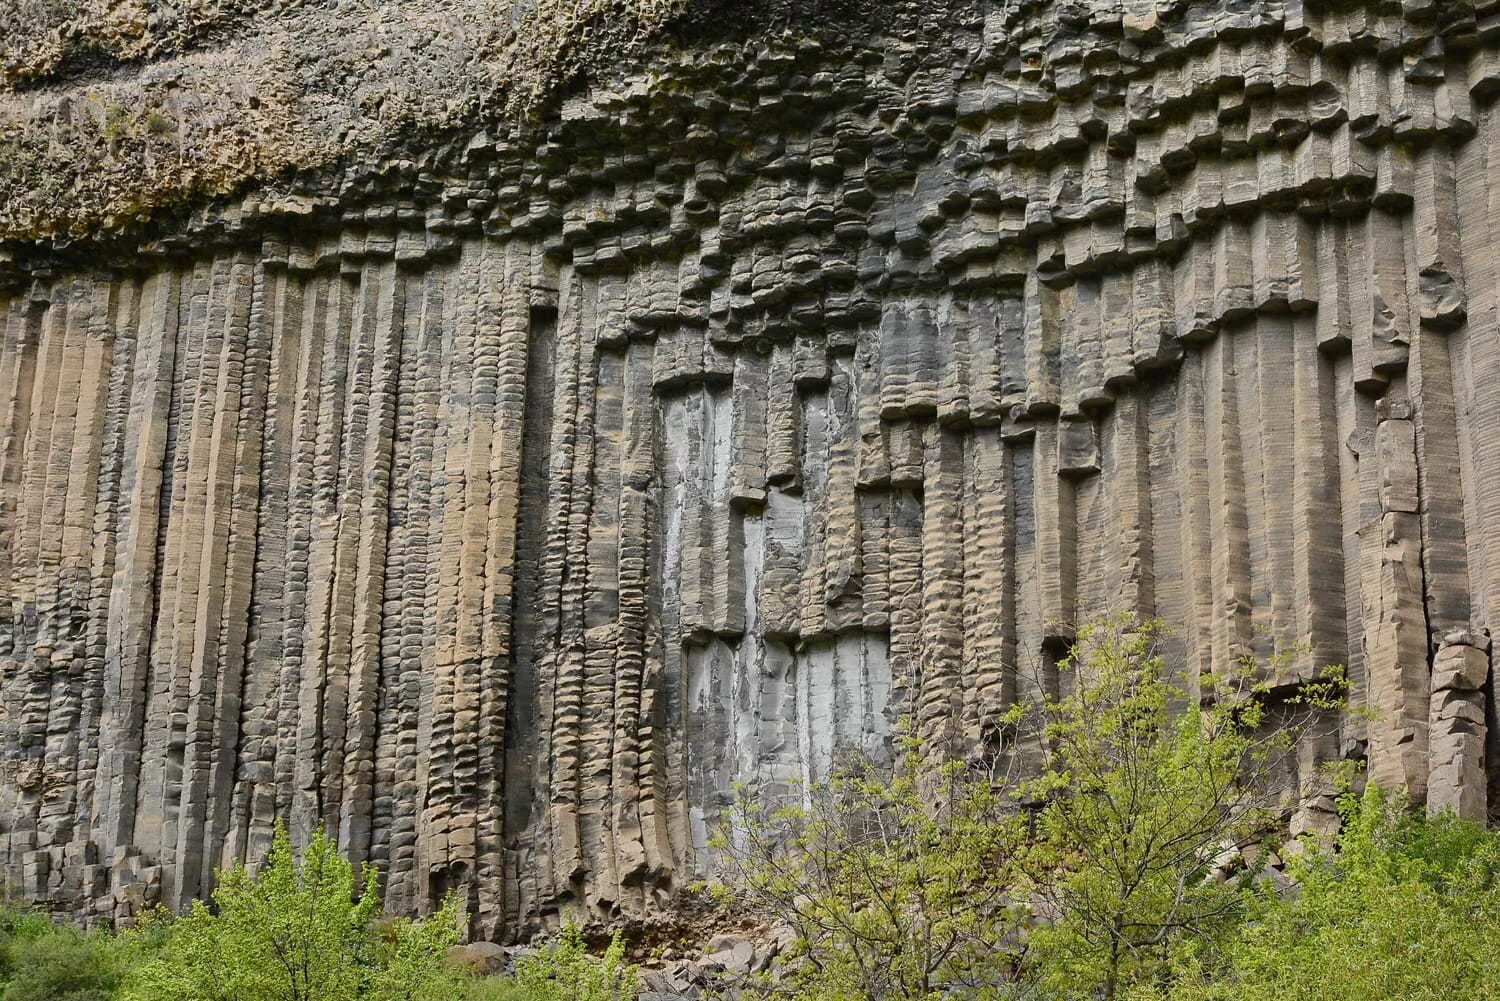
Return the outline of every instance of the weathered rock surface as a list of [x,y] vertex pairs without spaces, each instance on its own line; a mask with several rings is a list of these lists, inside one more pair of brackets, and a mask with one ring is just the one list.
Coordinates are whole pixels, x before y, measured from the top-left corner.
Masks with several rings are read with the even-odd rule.
[[840,748],[882,748],[899,716],[951,754],[985,747],[998,712],[1057,683],[1053,665],[1080,621],[1115,607],[1165,619],[1189,680],[1249,655],[1295,650],[1272,682],[1291,687],[1327,663],[1347,663],[1360,715],[1299,750],[1297,827],[1327,823],[1319,762],[1367,754],[1372,777],[1473,817],[1498,804],[1490,607],[1500,600],[1500,11],[1493,4],[1109,3],[960,4],[936,16],[770,36],[702,23],[642,71],[577,90],[537,126],[476,133],[282,181],[126,236],[8,247],[0,294],[0,862],[25,897],[106,920],[204,894],[216,866],[262,853],[279,818],[299,837],[326,825],[352,857],[380,868],[394,909],[420,912],[460,888],[484,937],[514,936],[563,912],[608,920],[652,911],[698,874],[713,818],[742,780],[772,792],[824,774]]

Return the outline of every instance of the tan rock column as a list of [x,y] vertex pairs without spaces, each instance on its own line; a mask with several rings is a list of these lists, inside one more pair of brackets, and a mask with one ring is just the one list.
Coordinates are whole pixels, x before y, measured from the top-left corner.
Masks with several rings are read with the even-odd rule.
[[1435,659],[1431,679],[1432,695],[1429,712],[1429,769],[1426,802],[1430,814],[1449,810],[1468,820],[1484,820],[1487,809],[1485,758],[1486,725],[1483,688],[1490,674],[1489,638],[1462,631],[1446,633]]
[[1414,431],[1409,402],[1387,397],[1377,405],[1376,460],[1379,465],[1380,536],[1382,548],[1373,605],[1375,620],[1365,639],[1369,670],[1369,703],[1379,714],[1370,722],[1370,779],[1390,789],[1405,788],[1416,803],[1426,798],[1428,702],[1427,639],[1422,603],[1423,594]]

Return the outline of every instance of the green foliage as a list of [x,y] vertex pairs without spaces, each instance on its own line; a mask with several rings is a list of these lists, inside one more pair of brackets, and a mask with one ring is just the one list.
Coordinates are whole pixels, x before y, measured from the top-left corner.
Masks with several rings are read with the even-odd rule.
[[559,942],[537,954],[523,958],[517,965],[516,979],[531,1001],[625,1001],[636,996],[638,980],[636,968],[625,962],[623,940],[616,934],[602,958],[596,959],[588,953],[580,931],[575,925],[568,925]]
[[1297,733],[1338,702],[1342,677],[1334,670],[1304,689],[1297,702],[1307,711],[1268,728],[1259,676],[1270,673],[1247,659],[1231,677],[1203,679],[1204,700],[1170,681],[1159,648],[1162,626],[1115,617],[1085,628],[1062,670],[1072,681],[1072,694],[1043,705],[1040,748],[1045,763],[1040,779],[1022,785],[1022,798],[1041,803],[1036,840],[1027,856],[1031,898],[1042,921],[1029,938],[1043,986],[1055,998],[1117,997],[1128,986],[1157,981],[1188,951],[1224,932],[1237,918],[1242,898],[1234,884],[1212,878],[1215,859],[1249,847],[1277,830],[1281,791],[1272,779],[1294,748]]
[[4,1001],[109,1001],[120,986],[128,968],[128,955],[124,945],[103,934],[82,932],[52,924],[45,916],[33,913],[5,914],[0,921],[0,998]]
[[128,134],[130,126],[130,112],[122,106],[116,105],[107,105],[104,110],[104,121],[102,127],[102,134],[108,140],[121,140]]
[[1294,893],[1279,893],[1264,887],[1250,897],[1248,921],[1223,945],[1223,954],[1196,961],[1168,995],[1174,1001],[1486,1001],[1500,997],[1500,833],[1446,815],[1430,819],[1410,811],[1402,800],[1370,786],[1362,798],[1347,794],[1342,803],[1344,823],[1336,854],[1311,845],[1288,866],[1299,887]]
[[533,1001],[531,995],[515,978],[508,976],[497,976],[475,977],[462,976],[455,979],[452,985],[451,998],[455,1001]]
[[56,923],[43,912],[27,910],[0,910],[0,1001],[106,1001],[115,997],[131,970],[154,947],[155,939],[146,931],[132,930],[113,937],[101,931],[83,932]]
[[171,116],[158,109],[151,109],[145,113],[142,120],[147,133],[154,136],[166,136],[174,131],[175,123]]
[[455,1001],[628,1001],[635,998],[638,990],[638,970],[625,961],[623,940],[616,934],[602,957],[591,956],[578,926],[569,923],[556,943],[519,961],[514,976],[505,977],[466,978],[455,985]]
[[444,991],[450,972],[445,964],[445,952],[458,941],[463,919],[456,897],[451,897],[438,913],[424,920],[398,918],[389,922],[365,953],[372,963],[362,996],[377,1001],[419,1001],[449,997]]
[[44,914],[33,910],[0,910],[0,987],[6,985],[20,966],[20,954],[32,941],[52,933],[56,930],[52,921]]
[[472,977],[449,966],[445,954],[459,939],[463,920],[456,897],[427,920],[378,917],[375,881],[368,875],[362,886],[331,840],[320,833],[299,855],[280,829],[263,867],[253,875],[241,866],[221,874],[212,909],[201,901],[180,919],[163,910],[147,914],[132,928],[115,935],[79,932],[56,924],[43,913],[0,909],[0,1001],[400,1001],[627,1001],[637,994],[638,970],[626,962],[624,942],[617,934],[601,957],[591,956],[579,928],[568,926],[557,943],[520,961],[513,977]]
[[424,922],[397,921],[382,934],[375,921],[379,905],[375,871],[370,869],[358,899],[352,866],[339,855],[333,841],[320,831],[298,857],[283,829],[278,831],[263,869],[252,876],[242,865],[223,873],[214,896],[217,912],[199,900],[185,916],[173,922],[160,956],[142,967],[132,979],[126,997],[132,1001],[341,1001],[367,998],[382,1001],[416,1001],[436,989],[443,951],[457,940],[460,931],[457,904],[451,900],[440,913]]
[[1024,837],[1025,817],[1009,807],[984,774],[956,762],[928,769],[915,746],[908,746],[892,773],[860,760],[843,765],[829,782],[810,789],[802,804],[776,807],[743,794],[736,803],[730,827],[713,842],[723,862],[714,890],[721,899],[768,920],[788,922],[796,935],[782,988],[804,1001],[971,996],[1006,977],[1017,961],[1017,913],[1009,895],[1016,852]]
[[[777,808],[741,796],[728,831],[714,843],[723,858],[719,896],[768,920],[789,922],[797,936],[794,960],[775,985],[797,997],[841,1001],[863,998],[991,997],[1003,987],[1012,997],[1033,988],[1049,1000],[1119,997],[1155,986],[1238,925],[1245,906],[1238,880],[1222,879],[1225,862],[1253,855],[1258,842],[1279,829],[1286,790],[1279,780],[1300,733],[1337,710],[1344,684],[1336,669],[1279,698],[1275,724],[1267,717],[1265,677],[1282,677],[1289,657],[1264,666],[1245,660],[1231,677],[1202,679],[1194,693],[1171,681],[1159,650],[1161,626],[1118,617],[1085,628],[1061,672],[1069,694],[1012,710],[1000,721],[1008,743],[994,760],[979,768],[967,763],[933,763],[938,749],[909,746],[892,776],[863,761],[807,793],[802,804]],[[1020,763],[1036,777],[1013,783],[1005,767]]]
[[11,978],[2,995],[4,1001],[110,1001],[125,976],[126,966],[111,940],[104,935],[80,933],[59,928],[42,935],[15,943],[11,957],[12,969]]

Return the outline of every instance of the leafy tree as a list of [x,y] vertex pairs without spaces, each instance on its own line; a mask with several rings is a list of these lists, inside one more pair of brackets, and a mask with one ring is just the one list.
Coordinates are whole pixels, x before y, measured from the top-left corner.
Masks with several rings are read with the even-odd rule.
[[132,980],[127,997],[133,1001],[343,1001],[366,997],[389,1001],[414,1001],[434,983],[443,951],[459,937],[459,916],[455,900],[425,922],[396,922],[383,938],[374,923],[380,905],[375,872],[370,869],[357,900],[353,870],[324,832],[318,833],[298,857],[284,829],[278,829],[264,867],[253,876],[241,865],[222,873],[213,897],[216,910],[198,900],[188,914],[172,923],[160,957],[144,966]]
[[842,764],[830,781],[809,789],[801,804],[776,806],[742,794],[733,808],[730,826],[713,840],[721,862],[715,892],[726,902],[771,921],[789,923],[795,936],[782,979],[759,987],[809,1001],[981,996],[1012,973],[1018,960],[1018,914],[1010,895],[1016,852],[1025,834],[1025,818],[1007,804],[989,773],[955,762],[929,769],[916,745],[909,743],[892,771],[862,759]]
[[1500,833],[1447,815],[1431,818],[1409,811],[1402,796],[1388,794],[1371,785],[1361,797],[1346,794],[1341,804],[1344,824],[1335,853],[1310,844],[1304,854],[1289,860],[1289,872],[1298,886],[1293,894],[1262,887],[1249,899],[1248,920],[1225,944],[1223,957],[1206,956],[1196,960],[1168,994],[1173,1001],[1491,1001],[1500,996]]
[[1279,780],[1299,733],[1337,706],[1344,686],[1336,668],[1282,703],[1301,707],[1301,713],[1268,726],[1262,672],[1247,658],[1230,677],[1204,679],[1201,700],[1168,679],[1159,645],[1163,627],[1119,616],[1085,627],[1063,668],[1073,693],[1040,706],[1042,776],[1021,786],[1022,798],[1041,803],[1036,838],[1025,858],[1029,894],[1039,924],[1028,935],[1034,964],[1049,998],[1116,998],[1131,986],[1160,980],[1185,951],[1225,933],[1237,918],[1243,898],[1231,882],[1214,879],[1215,860],[1252,845],[1276,831],[1284,793]]
[[[1283,778],[1300,734],[1338,707],[1343,682],[1337,669],[1276,699],[1280,712],[1272,725],[1262,676],[1278,676],[1280,662],[1264,670],[1248,658],[1228,677],[1203,679],[1198,696],[1170,681],[1159,650],[1160,626],[1117,616],[1086,628],[1062,669],[1070,694],[1016,707],[997,722],[1007,744],[991,761],[937,764],[943,749],[908,746],[891,774],[856,760],[807,794],[800,805],[777,807],[742,796],[715,846],[720,856],[720,893],[744,909],[794,928],[796,961],[775,984],[802,999],[983,997],[1035,988],[1047,999],[1116,998],[1163,981],[1191,954],[1234,929],[1244,907],[1237,881],[1222,878],[1223,865],[1278,830],[1288,793]],[[1020,766],[1034,777],[1016,783],[1007,770]]]

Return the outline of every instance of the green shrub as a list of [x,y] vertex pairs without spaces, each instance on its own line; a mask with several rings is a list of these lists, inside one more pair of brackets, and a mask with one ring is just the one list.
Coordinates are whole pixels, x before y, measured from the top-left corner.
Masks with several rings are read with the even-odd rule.
[[18,967],[19,953],[30,941],[51,933],[55,930],[54,924],[46,915],[36,911],[0,909],[0,987],[8,983]]
[[485,977],[464,978],[454,983],[452,997],[456,1001],[532,1001],[531,995],[515,978],[507,976],[489,976]]
[[779,807],[743,795],[715,845],[721,856],[720,896],[768,921],[786,921],[797,937],[788,963],[765,987],[807,1001],[952,998],[1116,999],[1166,982],[1187,959],[1237,928],[1246,898],[1236,885],[1214,878],[1217,858],[1275,833],[1283,793],[1276,778],[1295,747],[1297,731],[1325,720],[1342,694],[1342,675],[1335,669],[1305,687],[1275,728],[1267,725],[1261,677],[1268,672],[1247,660],[1229,677],[1205,681],[1208,705],[1170,680],[1160,650],[1161,626],[1118,616],[1086,628],[1062,669],[1070,694],[1013,710],[998,721],[1004,743],[989,761],[942,763],[943,749],[910,745],[893,772],[859,761],[806,792],[802,803]]
[[358,900],[352,866],[321,831],[298,856],[283,829],[278,831],[263,869],[253,876],[242,865],[221,874],[214,898],[216,912],[199,900],[188,914],[171,923],[160,955],[137,971],[124,997],[132,1001],[413,1001],[435,995],[445,978],[440,974],[443,954],[459,937],[459,911],[454,899],[428,921],[396,921],[383,932],[376,925],[379,902],[375,871],[371,867]]
[[1334,854],[1312,846],[1288,865],[1299,886],[1291,894],[1262,889],[1251,898],[1248,919],[1225,944],[1222,956],[1198,962],[1168,994],[1173,1001],[1492,1001],[1500,996],[1500,833],[1448,816],[1428,818],[1409,809],[1402,796],[1389,795],[1372,786],[1360,797],[1346,796],[1342,803],[1344,826]]
[[1041,777],[1021,785],[1022,799],[1041,803],[1036,836],[1028,854],[1026,893],[1043,919],[1029,936],[1029,961],[1049,998],[1115,998],[1132,989],[1160,982],[1177,962],[1235,926],[1244,900],[1236,884],[1214,879],[1215,859],[1276,835],[1284,798],[1281,775],[1301,731],[1324,722],[1343,697],[1342,671],[1333,667],[1281,705],[1293,709],[1269,727],[1261,677],[1278,673],[1279,660],[1263,668],[1248,657],[1226,676],[1202,679],[1204,699],[1172,682],[1160,651],[1161,625],[1120,617],[1085,626],[1062,668],[1073,693],[1040,706]]
[[738,797],[728,825],[712,842],[720,858],[716,895],[727,904],[769,922],[787,922],[795,935],[778,988],[804,1001],[861,1001],[866,998],[925,998],[940,990],[956,996],[1003,978],[1016,962],[1018,916],[1009,892],[1015,878],[1014,859],[1025,833],[1025,819],[991,788],[987,775],[956,761],[929,769],[918,747],[910,742],[893,770],[856,758],[840,766],[830,781],[808,788],[801,804],[778,805],[746,794]]
[[[789,806],[742,796],[714,844],[721,857],[719,896],[742,913],[791,924],[796,939],[776,977],[747,985],[799,1001],[1072,1001],[1500,1001],[1500,833],[1450,816],[1427,817],[1378,787],[1341,798],[1342,831],[1330,848],[1309,840],[1283,851],[1293,889],[1250,867],[1229,881],[1215,868],[1229,849],[1272,837],[1281,816],[1280,757],[1295,750],[1295,729],[1326,718],[1342,688],[1337,671],[1308,686],[1293,700],[1293,731],[1268,726],[1256,665],[1216,681],[1208,705],[1167,681],[1154,627],[1121,619],[1084,630],[1064,668],[1070,694],[1006,714],[1003,745],[985,763],[943,761],[939,751],[907,741],[893,767],[851,759]],[[359,882],[330,839],[320,833],[300,854],[279,830],[265,864],[254,876],[241,866],[221,874],[213,909],[200,901],[186,917],[149,916],[139,927],[113,937],[56,926],[42,913],[0,910],[0,1001],[626,1001],[635,997],[639,979],[617,934],[603,956],[593,957],[573,924],[551,946],[521,960],[513,976],[476,978],[449,969],[443,959],[462,929],[456,900],[430,919],[380,921],[374,872]],[[1013,781],[1019,765],[1040,777]]]
[[591,956],[578,926],[569,923],[556,944],[519,960],[514,976],[461,979],[455,986],[454,1001],[631,1001],[638,993],[638,970],[625,961],[623,940],[616,934],[602,957]]
[[5,1001],[110,1001],[122,983],[126,972],[126,963],[117,944],[105,935],[80,933],[69,929],[49,925],[38,933],[28,926],[22,935],[7,943],[6,952],[10,978],[1,997]]

